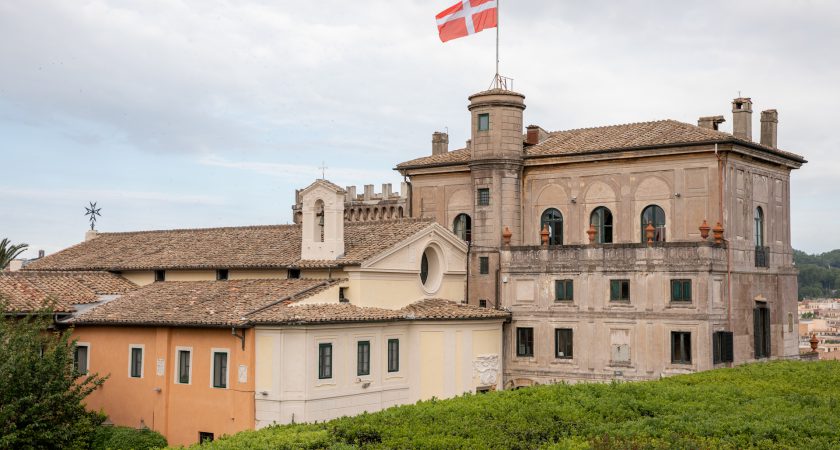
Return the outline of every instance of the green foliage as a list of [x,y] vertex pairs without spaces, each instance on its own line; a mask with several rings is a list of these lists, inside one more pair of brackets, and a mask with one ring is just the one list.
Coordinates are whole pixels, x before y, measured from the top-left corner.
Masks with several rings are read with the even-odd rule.
[[9,264],[13,260],[21,253],[28,248],[28,244],[23,243],[14,245],[13,246],[8,238],[0,239],[0,270],[5,269]]
[[375,413],[337,419],[325,423],[273,426],[262,430],[239,433],[201,446],[207,449],[266,448],[343,449],[359,448],[378,449],[467,449],[480,448],[503,449],[695,449],[702,448],[747,449],[798,448],[821,449],[840,448],[840,361],[809,362],[780,361],[752,364],[647,382],[602,384],[552,385],[430,401],[391,408]]
[[103,420],[102,415],[85,411],[82,400],[104,382],[104,378],[91,374],[83,375],[76,372],[73,365],[74,342],[70,342],[69,331],[50,331],[52,313],[48,311],[26,317],[8,317],[0,306],[0,390],[0,449],[13,448],[88,448],[96,428]]
[[800,299],[809,298],[824,298],[837,296],[840,290],[840,249],[816,255],[810,255],[798,250],[794,250],[794,262],[799,270],[798,283]]
[[128,427],[112,426],[101,426],[96,430],[91,449],[96,450],[141,450],[163,448],[167,446],[167,442],[163,435],[157,432],[148,429],[140,430]]

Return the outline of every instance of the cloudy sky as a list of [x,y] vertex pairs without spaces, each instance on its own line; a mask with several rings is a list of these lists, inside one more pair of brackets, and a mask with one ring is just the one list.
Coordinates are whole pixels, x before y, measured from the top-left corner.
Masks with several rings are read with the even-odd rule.
[[[342,185],[391,182],[398,189],[399,175],[391,170],[396,163],[430,153],[430,135],[435,130],[449,130],[451,149],[460,145],[468,135],[467,95],[488,87],[494,72],[495,33],[489,31],[443,44],[438,40],[434,17],[454,0],[178,1],[0,0],[0,235],[38,248],[52,252],[82,240],[87,225],[83,206],[94,200],[103,208],[98,230],[106,231],[276,223],[290,222],[294,190],[318,178],[323,160],[328,178]],[[792,175],[793,246],[813,253],[840,247],[840,125],[840,2],[831,0],[645,1],[504,0],[502,4],[501,72],[515,79],[514,88],[527,96],[526,121],[554,130],[671,118],[694,124],[700,115],[730,114],[730,101],[740,93],[753,98],[754,110],[779,109],[779,147],[804,155],[811,162]]]

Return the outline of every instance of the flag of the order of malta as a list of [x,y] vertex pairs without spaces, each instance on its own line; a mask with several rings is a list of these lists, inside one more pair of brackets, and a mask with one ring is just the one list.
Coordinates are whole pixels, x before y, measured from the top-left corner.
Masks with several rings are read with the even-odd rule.
[[476,33],[488,28],[492,28],[497,26],[497,0],[463,0],[458,3],[448,8],[440,13],[436,16],[440,39],[444,42],[457,38]]

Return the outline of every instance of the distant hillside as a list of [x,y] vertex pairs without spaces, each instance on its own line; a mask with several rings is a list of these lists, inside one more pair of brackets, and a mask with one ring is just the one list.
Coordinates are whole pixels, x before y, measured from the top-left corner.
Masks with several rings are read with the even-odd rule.
[[840,449],[840,361],[805,362],[780,361],[744,365],[731,369],[721,369],[649,382],[568,385],[560,384],[466,396],[442,401],[427,401],[354,417],[337,419],[326,423],[269,427],[259,431],[247,431],[203,445],[202,449],[270,448],[277,449],[415,449],[537,449],[662,449],[681,448],[768,449],[775,448]]
[[840,288],[840,249],[817,255],[810,255],[798,250],[794,250],[794,261],[799,271],[798,283],[800,299],[805,298],[821,298],[838,296]]

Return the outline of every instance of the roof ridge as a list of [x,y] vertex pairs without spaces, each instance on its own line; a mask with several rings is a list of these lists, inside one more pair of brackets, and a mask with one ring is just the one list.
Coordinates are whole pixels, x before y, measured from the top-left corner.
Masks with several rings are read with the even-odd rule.
[[643,121],[614,124],[586,127],[576,128],[561,130],[549,131],[549,135],[555,135],[555,134],[572,132],[592,130],[598,130],[608,128],[612,128],[624,126],[651,124],[667,122],[673,122],[684,123],[671,119],[659,119],[657,120]]
[[108,236],[119,235],[145,234],[156,233],[181,232],[209,231],[228,230],[237,230],[258,229],[275,228],[290,227],[288,228],[300,227],[300,224],[267,224],[265,225],[253,225],[233,226],[186,228],[163,229],[145,230],[126,231],[110,232],[99,232],[98,235],[110,235]]

